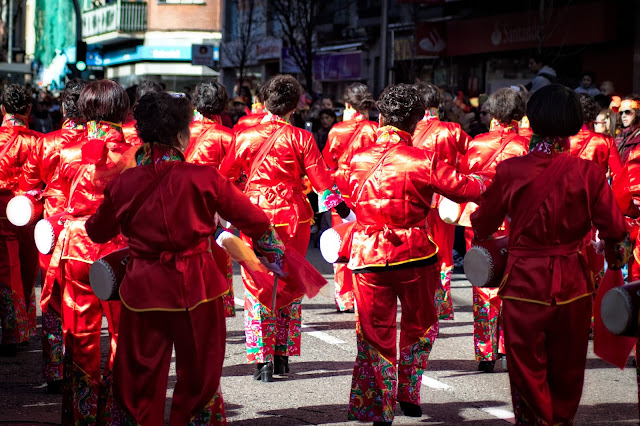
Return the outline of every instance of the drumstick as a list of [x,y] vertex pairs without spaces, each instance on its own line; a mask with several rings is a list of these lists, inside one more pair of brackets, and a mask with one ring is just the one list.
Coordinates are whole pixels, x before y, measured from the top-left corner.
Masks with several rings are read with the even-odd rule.
[[272,295],[272,308],[271,310],[274,317],[276,316],[276,304],[277,290],[278,280],[279,276],[276,274],[274,274],[275,278],[274,279],[274,285]]

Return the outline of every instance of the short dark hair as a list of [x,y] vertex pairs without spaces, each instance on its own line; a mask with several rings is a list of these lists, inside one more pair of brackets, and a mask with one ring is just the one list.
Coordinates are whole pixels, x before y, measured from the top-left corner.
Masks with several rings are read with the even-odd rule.
[[136,98],[139,99],[146,94],[151,93],[159,93],[164,91],[164,90],[161,84],[152,80],[143,80],[137,85],[136,90]]
[[129,98],[130,106],[134,105],[137,99],[137,89],[138,85],[132,85],[134,86],[129,86],[126,90],[126,92]]
[[265,85],[263,82],[261,85],[260,83],[256,89],[255,94],[255,95],[260,103],[264,103],[265,98],[264,93],[264,89]]
[[507,124],[512,122],[513,120],[520,121],[524,115],[526,106],[523,98],[520,93],[510,88],[501,88],[489,96],[486,105],[487,110],[498,122]]
[[104,79],[91,82],[81,91],[77,104],[81,116],[87,121],[107,121],[115,123],[122,123],[126,119],[129,109],[129,99],[124,88],[118,83],[112,80]]
[[584,76],[588,76],[591,78],[592,82],[592,84],[595,84],[596,77],[594,72],[590,71],[583,71],[581,74],[581,80]]
[[61,96],[61,103],[64,109],[64,116],[69,119],[77,119],[82,117],[78,107],[78,100],[83,89],[88,84],[86,80],[75,78],[68,82]]
[[581,93],[578,95],[582,107],[584,123],[589,123],[594,121],[599,113],[601,109],[597,102],[589,95],[585,93]]
[[268,110],[273,114],[281,116],[295,110],[297,106],[303,91],[302,87],[296,79],[289,75],[277,75],[266,81],[264,89],[265,103]]
[[375,105],[375,101],[372,96],[370,92],[368,87],[364,84],[356,82],[349,85],[346,89],[344,97],[344,101],[349,103],[354,109],[360,112],[367,112]]
[[212,81],[213,82],[205,82],[196,86],[193,96],[193,103],[197,111],[205,116],[210,117],[214,115],[218,115],[227,108],[229,97],[225,87],[220,83]]
[[538,53],[534,53],[534,54],[529,55],[529,59],[533,59],[536,63],[543,64],[543,65],[546,64],[545,56],[542,54]]
[[134,109],[135,126],[139,136],[144,143],[159,143],[164,145],[175,146],[179,146],[178,135],[182,132],[188,132],[191,121],[193,117],[193,106],[186,96],[173,95],[163,92],[158,93],[149,93],[138,99]]
[[419,120],[423,119],[425,112],[425,103],[422,95],[414,85],[405,84],[389,85],[380,95],[376,104],[379,112],[383,116],[385,125],[390,125],[407,132],[413,133]]
[[328,109],[323,109],[319,111],[318,116],[319,117],[323,115],[327,115],[332,116],[335,120],[336,115],[334,110],[330,109],[326,108]]
[[579,98],[575,92],[562,85],[556,84],[550,84],[539,89],[533,93],[527,105],[527,112],[531,127],[534,133],[542,136],[555,137],[566,137],[574,135],[579,131],[583,123],[583,113]]
[[2,98],[2,104],[5,108],[6,112],[10,114],[17,114],[24,115],[33,102],[31,90],[24,86],[17,84],[9,84],[4,90]]
[[438,108],[442,102],[442,95],[440,89],[435,85],[429,83],[421,82],[416,85],[418,89],[422,95],[426,106],[425,108]]

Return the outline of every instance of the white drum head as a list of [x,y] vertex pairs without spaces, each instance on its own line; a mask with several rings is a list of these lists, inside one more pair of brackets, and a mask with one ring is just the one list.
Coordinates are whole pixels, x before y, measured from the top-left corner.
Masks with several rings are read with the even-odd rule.
[[49,221],[44,219],[40,219],[37,223],[34,230],[34,235],[35,243],[37,248],[41,253],[46,255],[51,254],[55,246],[56,240],[56,236],[53,227]]
[[7,219],[15,226],[24,226],[28,224],[33,214],[33,203],[29,198],[23,195],[17,195],[8,202],[6,210]]
[[491,261],[491,257],[488,251],[481,247],[475,246],[468,250],[464,258],[463,266],[464,272],[468,280],[473,286],[482,287],[486,285],[493,277],[493,266]]
[[439,205],[438,210],[440,217],[445,223],[450,224],[456,224],[460,216],[460,204],[454,202],[446,198],[442,198]]
[[116,277],[110,265],[102,260],[97,260],[91,265],[89,273],[90,285],[95,295],[102,300],[110,300],[112,297],[114,292]]
[[604,295],[601,305],[601,314],[602,320],[607,329],[612,333],[618,335],[622,334],[630,324],[633,312],[631,299],[629,295],[626,291],[619,288],[613,288]]
[[336,232],[333,228],[329,228],[322,233],[319,242],[321,254],[326,261],[330,263],[334,263],[338,260],[339,256],[339,251],[342,243],[342,239],[338,232]]

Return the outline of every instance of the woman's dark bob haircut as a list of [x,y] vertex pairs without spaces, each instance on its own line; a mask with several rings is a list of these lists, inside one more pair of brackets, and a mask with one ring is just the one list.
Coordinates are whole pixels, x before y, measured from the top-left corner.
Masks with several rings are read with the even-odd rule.
[[372,96],[367,86],[361,83],[356,82],[348,86],[345,92],[344,101],[348,103],[356,110],[363,113],[368,111],[375,105],[375,101]]
[[419,90],[424,98],[426,108],[439,108],[442,102],[442,97],[440,89],[436,86],[429,83],[421,82],[417,84],[418,91]]
[[415,86],[407,84],[389,85],[381,94],[376,104],[379,112],[383,117],[385,125],[390,125],[412,134],[414,132],[418,122],[424,117],[425,111],[425,104],[423,96]]
[[220,115],[227,107],[229,97],[225,87],[217,82],[206,82],[198,85],[193,96],[193,102],[196,110],[206,117],[210,117],[216,115]]
[[263,93],[268,111],[275,115],[282,116],[295,110],[302,94],[302,88],[298,81],[293,77],[289,75],[276,75],[267,81],[264,86]]
[[575,92],[564,86],[557,84],[552,84],[543,87],[534,92],[527,105],[527,113],[533,133],[543,136],[552,137],[568,137],[576,134],[580,129],[583,123],[583,113],[579,98]]
[[159,93],[150,93],[139,98],[134,108],[134,116],[139,137],[146,143],[158,143],[171,146],[179,146],[178,135],[182,133],[189,134],[189,128],[193,115],[193,107],[189,100],[184,96],[171,95],[165,92]]
[[513,121],[520,121],[524,115],[526,105],[520,93],[510,88],[502,88],[490,95],[487,101],[487,109],[493,118],[504,124],[509,124]]
[[129,110],[129,98],[124,88],[115,81],[104,79],[89,83],[81,92],[78,101],[78,108],[81,115],[86,121],[106,121],[119,124],[125,121]]

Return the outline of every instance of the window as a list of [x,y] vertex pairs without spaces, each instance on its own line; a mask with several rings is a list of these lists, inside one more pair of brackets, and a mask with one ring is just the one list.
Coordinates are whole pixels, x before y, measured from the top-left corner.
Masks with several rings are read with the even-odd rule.
[[158,0],[159,5],[160,4],[205,4],[207,0]]

